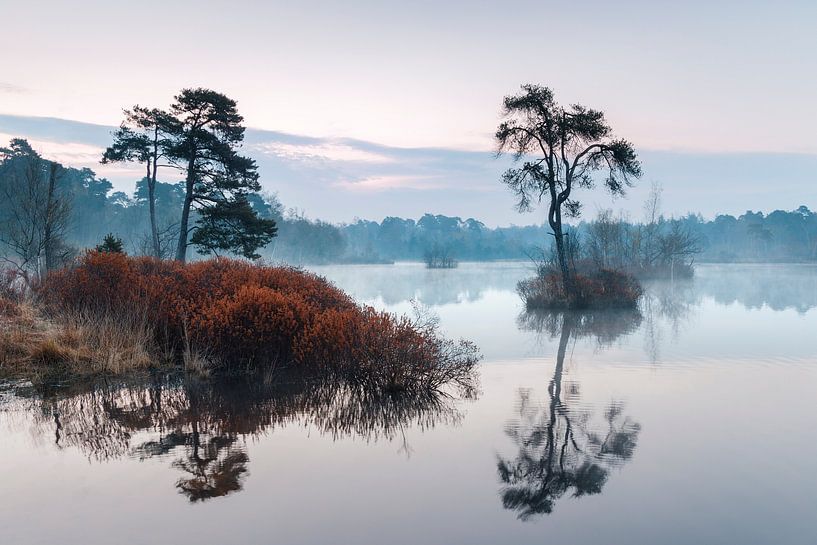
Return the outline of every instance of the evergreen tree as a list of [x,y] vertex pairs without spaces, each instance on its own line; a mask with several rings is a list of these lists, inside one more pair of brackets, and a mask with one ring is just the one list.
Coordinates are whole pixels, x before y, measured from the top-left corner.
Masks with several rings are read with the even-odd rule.
[[103,253],[113,253],[124,254],[123,244],[122,240],[111,233],[109,233],[103,238],[103,242],[95,247],[96,251]]
[[145,164],[148,195],[152,253],[156,257],[161,257],[159,233],[156,217],[156,201],[155,192],[159,163],[168,144],[166,132],[173,124],[167,114],[161,110],[144,108],[137,105],[133,109],[124,111],[125,119],[118,130],[114,134],[114,141],[103,154],[102,163],[115,162],[139,162]]
[[[260,219],[247,200],[247,193],[260,191],[256,161],[238,153],[244,134],[243,117],[238,114],[235,102],[224,95],[208,89],[183,89],[175,98],[166,127],[168,135],[166,153],[171,162],[185,171],[185,197],[180,220],[176,259],[185,262],[189,242],[196,245],[206,254],[217,249],[236,252],[247,257],[254,257],[258,248],[266,244],[277,233],[274,221]],[[200,218],[194,226],[190,227],[190,216],[193,209],[198,210]]]

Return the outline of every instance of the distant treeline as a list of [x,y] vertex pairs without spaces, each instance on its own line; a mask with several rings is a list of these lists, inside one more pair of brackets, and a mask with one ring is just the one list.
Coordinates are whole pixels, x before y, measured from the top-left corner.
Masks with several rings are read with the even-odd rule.
[[[674,258],[711,262],[796,262],[817,261],[817,214],[804,205],[793,211],[777,210],[767,215],[749,211],[739,216],[719,215],[713,220],[705,220],[700,214],[690,214],[680,218],[668,218],[660,215],[638,223],[604,210],[594,219],[580,222],[568,230],[575,238],[573,251],[604,266],[616,268],[638,259],[639,252],[646,261],[668,261]],[[422,260],[429,250],[442,247],[456,260],[485,260],[526,259],[548,251],[552,237],[546,225],[515,226],[490,228],[475,219],[426,214],[418,220],[388,217],[381,222],[363,220],[335,227],[323,224],[327,229],[336,228],[344,248],[330,260]],[[284,243],[286,235],[282,232],[277,243]]]
[[[366,263],[424,259],[430,251],[442,252],[458,261],[526,259],[546,252],[553,238],[545,225],[514,226],[491,228],[476,219],[427,214],[416,220],[389,216],[380,222],[364,220],[339,225],[312,219],[285,207],[274,195],[251,192],[246,197],[259,217],[276,220],[278,235],[257,253],[267,260],[299,264],[345,262]],[[660,216],[654,202],[646,220],[635,222],[603,210],[596,219],[581,221],[570,228],[577,254],[614,268],[637,260],[664,259],[676,254],[686,260],[721,262],[817,261],[817,214],[804,205],[792,211],[748,212],[739,216],[721,215],[708,221],[695,214],[673,219]],[[23,253],[30,260],[44,259],[47,245],[54,259],[67,259],[86,248],[96,247],[109,232],[122,239],[128,254],[150,254],[150,234],[147,179],[138,180],[133,194],[114,191],[111,183],[87,168],[62,167],[53,171],[56,183],[49,184],[49,170],[29,187],[21,188],[20,166],[10,154],[0,165],[0,256],[19,261],[10,245],[31,244]],[[166,257],[172,257],[174,241],[178,236],[178,212],[184,199],[184,183],[157,183],[155,188],[156,214],[161,244]],[[51,240],[39,241],[50,222],[59,231],[51,234]],[[32,219],[43,224],[30,229],[26,222]],[[38,219],[36,213],[40,208],[47,217]],[[27,215],[19,216],[28,207]]]

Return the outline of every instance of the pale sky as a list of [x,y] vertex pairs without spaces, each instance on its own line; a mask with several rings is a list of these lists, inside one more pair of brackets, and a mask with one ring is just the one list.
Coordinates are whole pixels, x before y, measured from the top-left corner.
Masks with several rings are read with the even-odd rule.
[[[660,178],[671,196],[674,171],[655,163],[655,157],[700,158],[701,170],[685,161],[683,177],[711,190],[716,202],[698,208],[734,212],[745,204],[729,201],[730,192],[745,192],[738,181],[724,181],[724,174],[747,171],[759,208],[778,198],[778,206],[808,204],[816,209],[817,92],[817,2],[737,2],[591,1],[581,2],[408,2],[142,1],[135,3],[88,1],[0,1],[0,115],[49,117],[113,126],[120,122],[122,108],[137,104],[165,107],[180,88],[206,85],[235,99],[250,128],[315,139],[303,145],[289,141],[257,142],[255,152],[296,161],[319,150],[324,160],[346,166],[346,184],[336,171],[326,190],[357,194],[359,209],[330,214],[336,218],[354,215],[376,218],[405,207],[397,193],[389,202],[388,188],[421,191],[416,209],[452,208],[447,199],[465,198],[474,164],[458,171],[456,160],[441,171],[426,172],[413,166],[362,170],[349,165],[385,165],[383,158],[356,145],[337,143],[349,139],[390,149],[417,148],[456,152],[490,152],[503,96],[527,82],[549,85],[564,103],[582,103],[605,111],[617,135],[632,140],[645,159],[645,180]],[[288,187],[296,181],[277,170],[268,185],[303,201],[286,203],[331,219],[319,198]],[[69,134],[41,138],[44,153],[74,146],[100,146]],[[503,213],[484,218],[490,223],[507,223],[514,218],[508,197],[498,198]],[[492,179],[500,165],[486,162],[478,186]],[[707,198],[703,194],[671,211],[681,213]],[[491,214],[482,205],[459,215]],[[18,122],[15,135],[28,136]],[[515,222],[528,224],[533,218],[521,216]],[[781,199],[779,183],[788,188]],[[444,186],[449,193],[432,196]]]

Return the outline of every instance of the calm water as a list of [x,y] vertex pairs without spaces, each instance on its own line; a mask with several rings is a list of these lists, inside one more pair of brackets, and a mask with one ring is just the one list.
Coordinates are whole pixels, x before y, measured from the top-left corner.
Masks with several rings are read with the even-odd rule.
[[328,385],[268,384],[261,380],[213,386],[203,382],[169,378],[36,390],[23,386],[0,391],[0,543],[314,543],[363,544],[410,543],[815,544],[817,532],[817,268],[804,266],[701,266],[694,282],[650,283],[640,311],[576,315],[525,315],[513,290],[516,281],[530,272],[525,264],[464,264],[451,271],[427,271],[418,264],[351,266],[318,269],[363,302],[397,312],[410,312],[412,298],[436,311],[447,334],[476,341],[484,356],[477,400],[417,399],[398,401]]

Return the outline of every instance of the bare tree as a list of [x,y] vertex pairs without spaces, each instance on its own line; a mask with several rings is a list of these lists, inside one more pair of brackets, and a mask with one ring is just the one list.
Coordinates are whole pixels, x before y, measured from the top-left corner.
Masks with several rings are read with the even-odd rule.
[[656,246],[659,233],[660,224],[662,220],[661,211],[662,194],[663,189],[659,182],[653,181],[651,185],[650,193],[644,205],[644,219],[642,253],[642,266],[647,267],[652,266],[656,253]]
[[[138,252],[143,255],[152,255],[160,259],[169,259],[173,257],[175,250],[175,245],[178,238],[178,222],[171,222],[156,230],[156,234],[155,238],[151,235],[145,236],[141,238],[138,244]],[[155,245],[158,241],[158,247]]]
[[68,196],[59,191],[58,184],[62,167],[57,163],[45,160],[31,148],[27,141],[20,139],[13,139],[8,148],[0,148],[2,167],[0,174],[0,192],[5,200],[0,221],[0,240],[12,257],[3,257],[5,261],[15,266],[27,281],[37,278],[58,267],[67,252],[63,238],[70,218],[71,207]]
[[676,266],[682,263],[686,264],[687,260],[692,260],[700,251],[701,242],[698,236],[691,232],[692,231],[679,220],[671,220],[669,232],[659,235],[657,245],[656,255],[664,265],[668,265],[670,269],[670,278],[674,280]]
[[588,225],[585,244],[588,255],[596,267],[603,269],[620,269],[625,267],[633,261],[633,254],[637,251],[638,239],[635,235],[635,231],[626,221],[624,217],[615,217],[610,209],[600,211],[596,219]]

